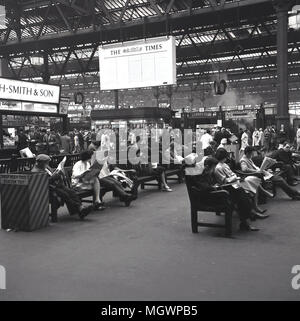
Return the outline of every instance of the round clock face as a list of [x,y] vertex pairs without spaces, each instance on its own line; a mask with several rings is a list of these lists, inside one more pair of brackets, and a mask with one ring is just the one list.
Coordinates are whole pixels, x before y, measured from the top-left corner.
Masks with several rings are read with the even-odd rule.
[[74,99],[76,104],[82,104],[84,101],[84,97],[82,93],[78,92],[74,94]]

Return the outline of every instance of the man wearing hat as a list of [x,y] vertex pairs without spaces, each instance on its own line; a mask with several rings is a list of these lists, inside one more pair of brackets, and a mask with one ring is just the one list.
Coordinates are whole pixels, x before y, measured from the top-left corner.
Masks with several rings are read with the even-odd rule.
[[78,196],[75,191],[65,186],[62,177],[63,173],[61,171],[52,173],[51,169],[49,168],[50,156],[43,154],[41,154],[36,157],[36,162],[31,172],[38,173],[47,173],[49,176],[49,185],[51,204],[54,210],[51,218],[53,223],[57,221],[57,210],[64,202],[69,210],[70,215],[78,214],[81,220],[90,213],[94,206],[83,207],[81,200]]

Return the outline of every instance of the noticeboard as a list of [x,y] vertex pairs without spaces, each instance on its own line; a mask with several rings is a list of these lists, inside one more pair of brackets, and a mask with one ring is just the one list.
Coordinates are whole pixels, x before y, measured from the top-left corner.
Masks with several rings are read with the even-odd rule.
[[100,73],[100,84],[101,90],[108,90],[157,86],[176,84],[176,46],[174,37],[160,37],[120,43],[100,47],[99,51]]

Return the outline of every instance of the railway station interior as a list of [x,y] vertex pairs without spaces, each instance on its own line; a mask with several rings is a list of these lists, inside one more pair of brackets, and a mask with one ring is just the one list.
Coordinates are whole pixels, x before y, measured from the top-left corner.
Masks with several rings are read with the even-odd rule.
[[0,301],[62,301],[71,300],[130,301],[299,300],[300,276],[300,0],[4,0],[0,1]]

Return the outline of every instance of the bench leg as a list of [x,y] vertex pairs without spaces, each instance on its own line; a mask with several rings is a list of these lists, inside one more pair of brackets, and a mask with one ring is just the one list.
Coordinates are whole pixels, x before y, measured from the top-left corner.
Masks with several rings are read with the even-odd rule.
[[198,219],[197,210],[196,210],[192,208],[191,211],[191,219],[192,233],[198,233]]
[[145,186],[143,182],[141,185],[141,189],[144,190],[145,188]]
[[231,237],[232,233],[232,211],[226,211],[225,214],[225,236],[227,237]]

